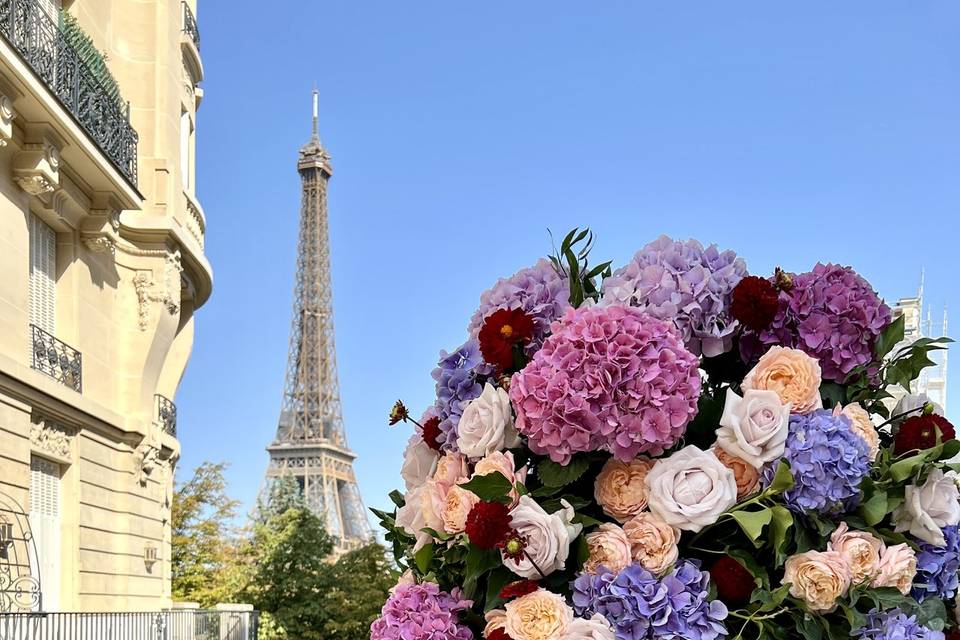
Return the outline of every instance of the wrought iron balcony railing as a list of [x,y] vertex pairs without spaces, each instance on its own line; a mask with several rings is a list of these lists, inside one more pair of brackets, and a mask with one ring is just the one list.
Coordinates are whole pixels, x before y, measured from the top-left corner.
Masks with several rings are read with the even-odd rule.
[[182,1],[183,19],[183,25],[182,30],[191,40],[198,51],[200,47],[200,35],[197,22],[194,13],[188,4],[184,1]]
[[77,350],[61,341],[35,325],[30,325],[32,340],[32,368],[47,375],[68,387],[82,393],[82,354]]
[[122,109],[64,36],[58,25],[42,7],[40,0],[0,0],[0,33],[16,51],[90,137],[119,172],[136,188],[137,182],[137,155],[138,135],[129,120],[129,107]]
[[260,612],[254,611],[185,610],[168,610],[157,612],[24,612],[0,613],[0,638],[40,640],[257,640]]
[[156,408],[157,418],[162,427],[163,431],[176,438],[177,432],[177,409],[175,404],[169,399],[162,395],[156,394]]

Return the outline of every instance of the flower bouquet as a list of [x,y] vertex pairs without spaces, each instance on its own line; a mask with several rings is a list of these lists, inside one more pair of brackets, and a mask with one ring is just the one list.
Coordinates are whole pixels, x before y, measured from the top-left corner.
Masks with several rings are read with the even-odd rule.
[[960,451],[953,427],[934,403],[908,393],[935,349],[945,348],[946,339],[904,342],[904,325],[861,276],[848,267],[819,264],[802,274],[749,275],[744,261],[730,250],[662,237],[644,247],[622,268],[588,264],[592,234],[574,229],[555,255],[496,283],[482,295],[463,346],[443,353],[435,370],[436,402],[417,419],[398,401],[389,422],[414,425],[401,469],[406,492],[393,492],[394,512],[376,511],[403,575],[371,628],[372,640],[600,640],[760,638],[940,639],[956,632],[955,612],[960,564],[960,493],[951,461]]

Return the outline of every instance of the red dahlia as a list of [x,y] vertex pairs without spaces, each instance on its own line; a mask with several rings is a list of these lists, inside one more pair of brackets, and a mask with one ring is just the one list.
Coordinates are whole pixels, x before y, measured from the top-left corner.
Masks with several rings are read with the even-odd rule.
[[521,597],[537,590],[539,587],[537,582],[530,580],[520,580],[508,584],[503,587],[499,593],[499,597],[504,600],[508,600]]
[[439,417],[432,417],[424,421],[421,432],[421,436],[424,442],[432,449],[439,452],[441,448],[440,446],[439,439],[441,432],[439,427],[440,421]]
[[510,526],[511,518],[507,505],[501,503],[481,501],[474,505],[466,519],[465,530],[471,543],[482,549],[494,549],[504,541],[511,530]]
[[532,337],[534,328],[532,319],[522,309],[502,309],[494,312],[485,318],[478,335],[481,352],[485,361],[495,366],[501,371],[506,371],[512,369],[514,365],[514,347],[526,344]]
[[491,632],[486,636],[487,640],[513,640],[513,638],[507,634],[503,628],[497,628]]
[[756,331],[761,331],[770,325],[777,313],[779,304],[778,292],[774,286],[769,280],[756,276],[746,276],[733,289],[730,309],[732,316],[747,328]]
[[729,556],[721,556],[712,566],[709,570],[711,580],[716,586],[719,599],[729,606],[735,607],[748,603],[756,585],[753,576],[736,560]]
[[954,427],[945,417],[935,414],[913,416],[902,423],[894,439],[894,454],[899,455],[911,451],[928,449],[937,445],[939,436],[940,443],[955,439],[956,435]]
[[945,640],[960,640],[960,629],[955,629],[957,630],[950,631],[946,633]]

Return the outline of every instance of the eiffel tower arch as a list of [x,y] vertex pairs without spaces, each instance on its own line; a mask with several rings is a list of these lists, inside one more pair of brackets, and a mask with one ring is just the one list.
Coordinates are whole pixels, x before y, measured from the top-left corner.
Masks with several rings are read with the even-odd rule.
[[319,141],[317,121],[317,93],[313,92],[313,137],[299,151],[298,169],[302,186],[296,278],[288,358],[282,404],[275,440],[267,448],[270,458],[265,480],[264,496],[269,496],[271,484],[280,477],[294,477],[309,508],[322,519],[341,552],[359,547],[373,538],[353,469],[354,453],[349,449],[342,417],[335,349],[327,203],[327,186],[333,171],[329,154]]

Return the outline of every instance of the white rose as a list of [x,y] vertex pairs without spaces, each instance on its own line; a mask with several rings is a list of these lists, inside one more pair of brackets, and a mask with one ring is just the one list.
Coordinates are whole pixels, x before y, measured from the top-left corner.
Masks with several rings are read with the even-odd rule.
[[396,524],[408,533],[416,538],[415,550],[419,550],[423,546],[432,541],[432,536],[420,530],[427,526],[422,506],[422,502],[427,490],[427,485],[423,484],[406,493],[404,506],[399,508],[396,514]]
[[404,457],[401,473],[407,492],[421,485],[434,474],[439,457],[438,453],[429,447],[417,433],[411,436],[403,455]]
[[569,552],[570,543],[580,532],[583,526],[571,523],[575,510],[565,501],[561,501],[562,509],[550,515],[530,496],[524,494],[510,513],[512,526],[518,533],[526,538],[525,556],[518,561],[503,557],[505,566],[521,577],[532,579],[541,579],[540,570],[545,575],[564,568]]
[[566,634],[563,636],[563,640],[615,640],[616,636],[609,622],[601,614],[595,614],[592,618],[588,619],[580,618],[575,618],[572,623],[568,626]]
[[939,469],[933,469],[922,486],[912,485],[905,488],[905,501],[893,514],[897,532],[907,531],[916,538],[937,546],[945,546],[946,542],[942,531],[944,527],[960,524],[960,494],[956,482],[956,475],[952,472],[945,474]]
[[648,508],[668,524],[684,530],[696,532],[717,521],[720,515],[734,505],[737,499],[737,488],[735,476],[732,470],[722,464],[713,452],[704,452],[692,444],[666,458],[659,460],[647,475],[645,480],[648,488]]
[[905,417],[904,419],[922,414],[921,408],[928,403],[933,404],[933,413],[944,417],[944,411],[943,407],[936,403],[932,402],[928,395],[924,393],[917,394],[908,394],[902,397],[896,405],[891,415],[895,416],[910,412],[910,415]]
[[471,458],[480,458],[499,450],[512,448],[519,444],[519,437],[514,427],[512,409],[507,391],[487,383],[479,397],[473,400],[466,406],[458,423],[457,446],[460,452]]
[[782,404],[777,392],[765,390],[745,390],[743,398],[728,388],[724,408],[720,421],[721,428],[717,430],[717,445],[730,454],[741,459],[760,469],[764,464],[778,459],[783,455],[789,426],[790,404]]

